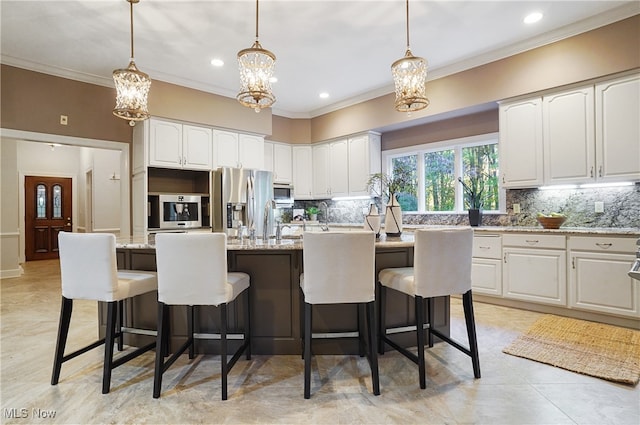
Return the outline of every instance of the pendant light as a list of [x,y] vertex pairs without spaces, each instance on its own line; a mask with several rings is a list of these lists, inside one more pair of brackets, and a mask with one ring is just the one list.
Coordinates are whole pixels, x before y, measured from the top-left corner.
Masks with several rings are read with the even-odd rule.
[[262,48],[259,42],[258,35],[258,0],[256,0],[256,29],[255,42],[251,48],[244,49],[238,52],[238,60],[239,66],[241,87],[240,92],[237,96],[237,100],[243,105],[254,109],[259,113],[262,108],[270,107],[275,101],[275,97],[271,91],[271,84],[270,79],[273,74],[276,57],[272,52]]
[[147,74],[138,70],[135,64],[134,55],[133,24],[133,5],[141,0],[127,0],[130,4],[130,29],[131,55],[128,67],[124,69],[117,69],[112,72],[116,90],[116,105],[112,113],[118,117],[130,121],[130,125],[134,126],[136,121],[141,121],[149,118],[147,101],[151,80]]
[[406,0],[406,31],[407,49],[404,57],[394,62],[391,67],[395,86],[395,109],[400,112],[409,112],[418,111],[425,108],[429,105],[429,101],[426,96],[426,89],[427,63],[425,59],[420,57],[414,57],[410,49],[409,38],[409,1]]

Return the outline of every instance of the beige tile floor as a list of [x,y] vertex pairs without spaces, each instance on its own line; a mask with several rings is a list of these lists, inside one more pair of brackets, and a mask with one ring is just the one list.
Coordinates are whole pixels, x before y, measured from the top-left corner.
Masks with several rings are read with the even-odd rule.
[[[445,344],[439,344],[427,353],[427,390],[419,390],[416,366],[396,353],[389,352],[380,358],[381,396],[372,396],[368,362],[356,356],[314,356],[311,400],[303,400],[303,362],[299,356],[254,356],[251,361],[239,360],[229,379],[229,401],[220,401],[219,362],[215,356],[200,356],[190,362],[185,355],[165,374],[162,398],[152,400],[153,352],[114,370],[111,394],[101,395],[101,349],[94,350],[63,365],[60,384],[54,387],[49,384],[60,303],[59,276],[57,260],[26,263],[24,277],[1,280],[1,328],[0,423],[79,423],[275,423],[376,424],[640,424],[640,386],[633,388],[577,374],[504,354],[500,350],[541,316],[536,313],[479,303],[475,303],[482,375],[482,379],[474,380],[469,358]],[[97,308],[94,302],[77,302],[75,307],[69,344],[78,346],[95,338],[97,333]],[[452,335],[464,337],[464,325],[459,302],[452,299]]]

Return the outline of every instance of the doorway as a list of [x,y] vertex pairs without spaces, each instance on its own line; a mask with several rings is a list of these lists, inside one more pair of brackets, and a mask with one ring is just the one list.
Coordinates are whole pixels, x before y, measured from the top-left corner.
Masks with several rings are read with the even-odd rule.
[[58,232],[63,231],[72,231],[72,179],[60,177],[25,176],[25,256],[27,261],[58,258]]

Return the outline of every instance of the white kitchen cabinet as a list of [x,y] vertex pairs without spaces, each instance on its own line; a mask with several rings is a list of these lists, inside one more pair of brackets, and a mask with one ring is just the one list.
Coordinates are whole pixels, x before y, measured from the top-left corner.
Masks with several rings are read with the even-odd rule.
[[135,237],[146,237],[147,233],[148,216],[149,208],[147,201],[147,172],[141,172],[132,176],[132,184],[131,188],[133,201],[131,205],[132,225],[132,235]]
[[545,184],[566,184],[583,183],[595,179],[595,151],[594,90],[593,86],[589,86],[548,95],[543,97],[544,159],[544,166]]
[[179,168],[197,170],[211,170],[211,151],[212,147],[211,136],[211,130],[206,128],[186,125],[169,121],[149,119],[149,166],[164,168]]
[[573,308],[636,318],[640,318],[640,292],[638,282],[629,277],[627,273],[635,259],[635,244],[636,238],[581,236],[570,236],[568,241],[569,255],[569,307]]
[[292,148],[290,145],[281,143],[270,142],[264,141],[264,169],[272,172],[273,174],[274,183],[280,183],[291,184],[293,179],[292,162]]
[[264,169],[264,138],[260,136],[245,134],[241,134],[223,130],[213,129],[213,168],[222,167]]
[[348,191],[350,196],[365,196],[369,195],[369,191],[367,187],[367,182],[371,174],[381,172],[381,139],[379,134],[375,133],[362,134],[348,139],[348,183],[349,187]]
[[499,128],[500,172],[502,176],[503,187],[507,188],[530,187],[536,187],[543,184],[543,136],[542,113],[542,100],[539,96],[535,98],[500,104],[499,112]]
[[566,236],[535,234],[531,234],[505,234],[502,239],[503,245],[503,296],[507,298],[548,304],[560,306],[566,306],[566,282],[567,278],[566,267]]
[[348,180],[348,140],[344,139],[326,143],[319,144],[312,147],[313,166],[313,194],[314,198],[323,199],[341,196],[348,196],[349,191]]
[[605,82],[595,85],[595,111],[596,133],[595,131],[597,181],[617,181],[640,180],[640,126],[638,122],[640,115],[640,73]]
[[292,166],[293,176],[292,178],[294,194],[294,199],[298,200],[313,199],[313,184],[312,186],[313,171],[312,147],[309,144],[304,146],[292,146]]
[[496,296],[502,296],[502,244],[500,235],[486,234],[475,234],[473,240],[472,281],[472,288],[474,293],[486,294]]

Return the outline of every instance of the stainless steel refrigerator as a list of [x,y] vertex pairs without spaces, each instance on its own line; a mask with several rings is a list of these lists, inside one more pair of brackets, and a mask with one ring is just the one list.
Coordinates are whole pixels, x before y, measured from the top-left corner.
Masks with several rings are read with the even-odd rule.
[[257,238],[262,238],[265,227],[265,216],[266,218],[266,235],[273,235],[273,177],[270,171],[223,167],[213,171],[212,186],[212,198],[213,231],[218,232],[225,232],[229,236],[234,237],[238,236],[241,229],[245,231],[245,236],[249,236],[253,230]]

